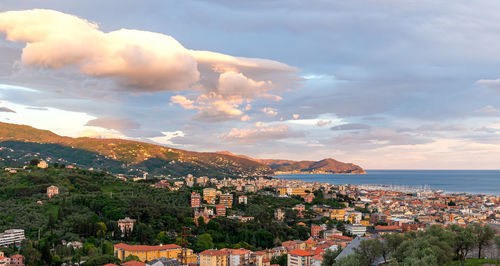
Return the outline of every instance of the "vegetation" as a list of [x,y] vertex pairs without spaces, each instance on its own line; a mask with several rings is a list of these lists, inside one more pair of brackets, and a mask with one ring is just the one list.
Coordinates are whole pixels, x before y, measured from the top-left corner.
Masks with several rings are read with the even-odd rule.
[[[483,226],[475,224],[464,227],[457,225],[452,225],[445,228],[438,226],[432,226],[425,231],[421,232],[410,232],[403,234],[388,234],[382,239],[375,239],[363,240],[357,248],[355,248],[355,253],[339,259],[334,263],[326,265],[370,265],[376,260],[382,259],[387,263],[394,265],[446,265],[458,263],[462,265],[475,265],[483,260],[480,259],[476,260],[467,259],[469,252],[474,249],[480,249],[492,244],[493,236],[490,226]],[[500,261],[489,261],[496,264]]]

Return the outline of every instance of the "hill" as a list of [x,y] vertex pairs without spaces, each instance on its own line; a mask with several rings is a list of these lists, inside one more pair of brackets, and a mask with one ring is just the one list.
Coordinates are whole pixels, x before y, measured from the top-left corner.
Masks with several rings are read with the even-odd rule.
[[332,159],[328,159],[317,162],[299,162],[276,160],[262,160],[234,154],[227,152],[196,152],[166,147],[149,143],[120,139],[75,138],[60,136],[50,131],[37,129],[29,126],[4,123],[0,123],[0,164],[11,165],[16,163],[23,164],[34,158],[46,159],[49,163],[72,164],[85,168],[106,169],[115,173],[134,174],[148,173],[154,175],[170,175],[177,176],[186,175],[190,173],[196,175],[207,175],[216,177],[233,176],[271,175],[276,171],[286,171],[290,170],[303,172],[324,171],[334,173],[361,173],[362,169],[358,166],[339,162]]

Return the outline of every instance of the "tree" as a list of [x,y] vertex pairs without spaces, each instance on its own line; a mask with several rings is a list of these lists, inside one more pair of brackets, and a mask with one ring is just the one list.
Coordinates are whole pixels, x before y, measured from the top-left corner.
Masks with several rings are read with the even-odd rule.
[[98,266],[108,264],[108,263],[119,264],[121,263],[119,259],[111,255],[102,255],[100,256],[92,257],[83,264],[81,265],[86,266]]
[[494,240],[495,244],[499,250],[500,248],[500,236],[495,236]]
[[21,253],[24,257],[26,266],[27,265],[38,265],[41,259],[41,254],[38,250],[34,248],[32,243],[30,240],[26,240],[24,241],[23,241],[21,250],[23,251]]
[[198,251],[201,251],[214,248],[213,238],[212,237],[209,233],[205,233],[205,234],[200,235],[197,240],[195,246]]
[[337,260],[335,265],[342,266],[357,266],[364,265],[361,260],[361,259],[358,254],[350,254],[350,255],[343,257]]
[[38,159],[32,159],[31,161],[30,159],[29,165],[32,166],[37,166],[40,162],[40,160]]
[[476,242],[475,244],[478,249],[478,256],[479,260],[481,258],[481,254],[483,247],[489,245],[490,241],[494,238],[495,234],[491,227],[487,225],[483,226],[477,223],[472,225],[472,227],[473,231],[476,236],[475,238]]
[[129,255],[128,255],[123,262],[134,261],[140,261],[139,257],[135,255],[131,255],[133,254]]
[[462,227],[455,224],[451,226],[450,225],[449,230],[454,233],[453,244],[456,256],[460,261],[464,264],[469,251],[474,247],[477,242],[477,237],[474,233],[472,226]]
[[97,227],[98,229],[96,233],[96,234],[98,238],[102,238],[106,235],[107,231],[107,226],[103,222],[99,222],[98,224],[97,222]]
[[376,239],[370,239],[366,240],[361,241],[359,246],[355,248],[354,249],[356,254],[359,255],[363,262],[367,265],[371,265],[376,259],[382,255],[382,244],[380,240]]
[[323,256],[323,260],[321,264],[321,266],[331,266],[335,264],[335,258],[340,254],[342,250],[341,246],[339,246],[337,250],[334,251],[330,249],[328,249],[324,252]]
[[287,264],[287,255],[285,254],[282,255],[277,257],[274,257],[272,258],[270,263],[273,264],[279,264],[281,266],[286,266]]

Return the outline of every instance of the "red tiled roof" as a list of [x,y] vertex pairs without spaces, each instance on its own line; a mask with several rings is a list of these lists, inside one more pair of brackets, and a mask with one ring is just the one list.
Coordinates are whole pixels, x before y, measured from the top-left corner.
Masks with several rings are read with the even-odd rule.
[[16,255],[12,255],[11,258],[23,258],[23,256],[19,254],[14,254]]
[[379,230],[399,230],[403,229],[399,226],[383,226],[379,225],[374,227],[376,228],[374,229]]
[[314,257],[313,255],[313,259],[319,260],[323,261],[323,256],[321,255],[315,255]]
[[287,253],[289,254],[303,257],[306,256],[312,256],[313,254],[304,250],[298,249],[294,250],[291,251]]
[[115,264],[110,264],[112,263],[103,265],[104,266],[119,266]]
[[251,251],[244,249],[230,249],[230,253],[234,255],[241,255],[249,253]]
[[339,239],[346,240],[352,240],[352,238],[351,237],[343,236],[333,235],[332,237]]
[[147,251],[162,250],[173,249],[177,249],[181,248],[180,246],[173,244],[155,246],[141,245],[129,245],[124,243],[120,243],[113,246],[117,248],[130,251]]
[[205,251],[198,253],[201,255],[213,256],[226,255],[228,254],[228,251],[226,250],[205,250]]
[[123,265],[121,266],[145,266],[146,264],[142,262],[134,261],[129,261],[121,264]]

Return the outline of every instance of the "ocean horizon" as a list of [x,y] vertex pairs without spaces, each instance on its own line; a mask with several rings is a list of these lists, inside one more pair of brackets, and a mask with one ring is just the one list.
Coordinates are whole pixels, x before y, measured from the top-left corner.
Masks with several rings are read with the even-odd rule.
[[307,182],[314,182],[329,183],[333,185],[344,185],[348,184],[357,185],[377,184],[384,185],[392,185],[418,187],[419,186],[428,186],[434,190],[442,190],[446,193],[472,193],[477,194],[500,195],[500,170],[365,170],[367,174],[297,174],[275,175],[275,178],[294,180],[301,180]]

